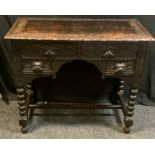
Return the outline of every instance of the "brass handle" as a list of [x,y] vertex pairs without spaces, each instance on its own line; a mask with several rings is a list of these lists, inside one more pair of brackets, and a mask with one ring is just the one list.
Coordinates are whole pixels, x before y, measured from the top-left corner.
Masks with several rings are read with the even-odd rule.
[[33,62],[32,65],[32,70],[36,72],[42,72],[43,70],[42,66],[42,62]]
[[113,51],[109,50],[105,52],[103,56],[104,57],[114,57],[115,55]]
[[114,73],[123,73],[125,71],[127,64],[125,63],[116,63],[114,67]]
[[50,49],[48,50],[43,54],[46,56],[55,56],[55,54],[56,54],[54,50]]

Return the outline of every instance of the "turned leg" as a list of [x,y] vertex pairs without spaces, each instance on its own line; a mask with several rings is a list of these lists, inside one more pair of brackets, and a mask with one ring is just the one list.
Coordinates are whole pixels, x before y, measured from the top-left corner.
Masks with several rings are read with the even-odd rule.
[[26,99],[28,110],[28,119],[32,120],[30,119],[32,119],[33,110],[31,109],[29,109],[29,104],[33,102],[33,94],[32,85],[31,84],[27,84],[25,87],[26,91],[26,97],[27,95]]
[[117,94],[119,98],[118,102],[121,104],[123,113],[124,115],[125,118],[127,114],[127,105],[123,96],[124,92],[123,87],[124,89],[124,81],[122,80],[120,80],[119,85],[119,89],[117,93]]
[[19,121],[19,125],[23,127],[21,127],[21,132],[23,133],[27,133],[28,129],[27,124],[27,111],[26,102],[25,98],[26,100],[25,91],[23,87],[20,88],[17,88],[16,92],[17,90],[17,94],[19,109],[19,117],[20,117]]
[[136,96],[138,92],[138,89],[134,88],[131,88],[130,92],[129,99],[127,106],[127,110],[126,115],[124,119],[124,123],[125,127],[124,125],[124,131],[125,133],[129,133],[130,132],[130,128],[133,124],[133,120],[132,117],[134,114],[135,105],[136,101]]
[[25,85],[26,99],[26,107],[28,115],[28,119],[29,118],[31,114],[31,110],[29,108],[29,104],[33,102],[33,92],[31,84],[27,84]]
[[119,83],[119,91],[123,96],[124,93],[124,89],[123,91],[124,85],[125,82],[122,80],[120,80]]
[[123,90],[124,86],[124,81],[122,80],[120,80],[119,87],[119,91],[117,93],[119,97],[120,104],[122,105],[122,109],[124,116],[124,127],[123,129],[125,133],[129,133],[130,132],[130,128],[133,124],[133,120],[132,117],[134,113],[136,99],[136,95],[138,91],[138,89],[134,88],[131,89],[130,92],[128,104],[126,102],[123,96],[124,92]]

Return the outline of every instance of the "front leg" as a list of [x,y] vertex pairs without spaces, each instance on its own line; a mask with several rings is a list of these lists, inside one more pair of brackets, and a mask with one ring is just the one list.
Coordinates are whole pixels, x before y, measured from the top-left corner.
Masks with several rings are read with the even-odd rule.
[[33,113],[33,109],[29,109],[29,104],[33,102],[33,94],[32,85],[30,84],[26,84],[25,86],[26,100],[26,107],[28,115],[27,113],[28,117],[28,119],[31,119]]
[[129,133],[130,132],[130,128],[133,124],[133,120],[132,117],[134,114],[135,105],[136,101],[136,97],[138,92],[138,89],[136,88],[131,88],[130,93],[129,100],[127,106],[127,111],[126,115],[124,119],[124,122],[125,126],[124,127],[124,131],[125,133]]
[[23,87],[18,87],[16,91],[17,91],[17,95],[19,110],[19,118],[20,116],[19,121],[19,125],[23,127],[21,127],[21,132],[23,133],[27,133],[28,129],[27,124],[28,115],[27,117],[28,113],[27,112],[26,102],[26,98],[25,91]]

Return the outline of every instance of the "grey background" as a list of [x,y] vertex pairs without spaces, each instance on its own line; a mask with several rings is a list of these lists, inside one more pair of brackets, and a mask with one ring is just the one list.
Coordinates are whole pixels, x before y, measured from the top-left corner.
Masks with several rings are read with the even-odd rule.
[[[12,74],[12,56],[11,43],[8,41],[3,40],[4,36],[15,21],[19,16],[11,16],[13,15],[2,16],[1,14],[0,19],[0,79],[1,83],[6,90],[10,101],[15,99],[15,94],[14,96],[15,91],[14,80]],[[139,89],[138,100],[141,104],[150,105],[151,105],[155,106],[155,43],[150,43],[149,46],[148,51],[148,55],[146,59],[145,65],[144,72]],[[152,15],[146,16],[142,16],[144,15],[139,16],[135,15],[136,16],[129,16],[131,15],[126,16],[120,15],[122,16],[115,15],[111,16],[104,16],[98,15],[100,16],[70,16],[74,18],[80,18],[78,17],[85,18],[89,17],[94,18],[121,18],[135,18],[139,20],[150,33],[154,36],[155,36],[155,16],[150,16]],[[40,16],[43,17],[59,17],[61,18],[65,16]]]

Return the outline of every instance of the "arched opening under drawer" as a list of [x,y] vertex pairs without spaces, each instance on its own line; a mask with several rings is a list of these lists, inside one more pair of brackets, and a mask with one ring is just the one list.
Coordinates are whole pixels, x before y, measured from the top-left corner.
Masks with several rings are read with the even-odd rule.
[[74,61],[67,63],[62,66],[61,67],[57,73],[56,78],[57,79],[52,79],[52,77],[44,77],[36,79],[32,82],[32,84],[34,92],[34,99],[39,101],[43,101],[74,102],[78,102],[97,103],[101,103],[111,101],[109,102],[115,103],[117,99],[117,95],[116,94],[118,87],[118,79],[113,78],[109,78],[101,79],[101,74],[95,65],[82,60],[74,60]]

